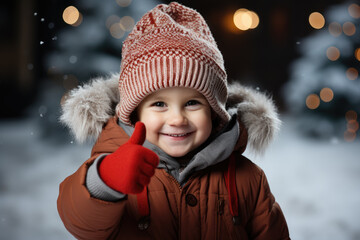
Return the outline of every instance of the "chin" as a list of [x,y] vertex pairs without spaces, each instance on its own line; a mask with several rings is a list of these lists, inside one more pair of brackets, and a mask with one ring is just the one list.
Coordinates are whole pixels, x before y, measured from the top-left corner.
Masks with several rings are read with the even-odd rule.
[[170,156],[176,158],[180,158],[185,156],[190,152],[188,151],[184,151],[184,149],[171,149],[173,150],[164,151]]
[[166,153],[172,157],[177,158],[185,157],[184,156],[188,153],[182,153],[184,152],[179,153],[175,153],[171,152],[172,153]]

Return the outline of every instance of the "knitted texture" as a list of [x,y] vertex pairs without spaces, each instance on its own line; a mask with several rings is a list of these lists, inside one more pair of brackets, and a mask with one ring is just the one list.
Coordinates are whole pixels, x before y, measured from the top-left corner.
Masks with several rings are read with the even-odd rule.
[[102,161],[99,167],[99,173],[102,180],[110,187],[115,190],[125,194],[134,194],[142,192],[145,187],[149,184],[151,178],[154,174],[156,168],[159,163],[159,157],[152,151],[142,146],[145,140],[146,132],[145,125],[141,122],[137,122],[135,126],[134,132],[128,142],[122,145],[113,153],[105,157]]
[[169,5],[160,4],[143,16],[124,42],[122,50],[122,60],[119,80],[120,100],[116,110],[117,114],[122,122],[131,125],[130,115],[141,101],[148,95],[160,89],[171,87],[187,87],[195,89],[205,96],[211,107],[223,123],[228,121],[230,117],[225,108],[227,97],[227,76],[225,71],[223,58],[212,35],[208,26],[202,16],[196,11],[172,1]]

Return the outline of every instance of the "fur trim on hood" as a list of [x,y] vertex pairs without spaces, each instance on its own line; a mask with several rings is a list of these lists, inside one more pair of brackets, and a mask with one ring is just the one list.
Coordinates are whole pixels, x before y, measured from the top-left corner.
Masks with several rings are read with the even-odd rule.
[[[71,91],[66,95],[62,104],[62,112],[60,121],[69,128],[77,141],[81,143],[89,139],[95,139],[100,135],[103,126],[115,113],[115,107],[119,100],[118,82],[119,74],[114,74],[108,77],[101,77],[93,79],[90,82]],[[245,87],[238,83],[228,85],[228,93],[227,108],[230,114],[237,113],[240,121],[243,123],[248,133],[248,142],[250,149],[256,153],[262,153],[271,141],[278,131],[281,124],[278,115],[277,110],[271,98],[251,88]]]

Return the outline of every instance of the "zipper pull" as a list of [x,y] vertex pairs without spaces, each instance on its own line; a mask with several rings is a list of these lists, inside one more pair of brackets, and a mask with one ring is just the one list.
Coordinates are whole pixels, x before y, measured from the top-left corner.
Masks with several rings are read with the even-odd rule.
[[223,198],[219,198],[218,201],[218,211],[219,215],[222,215],[224,212],[224,199]]

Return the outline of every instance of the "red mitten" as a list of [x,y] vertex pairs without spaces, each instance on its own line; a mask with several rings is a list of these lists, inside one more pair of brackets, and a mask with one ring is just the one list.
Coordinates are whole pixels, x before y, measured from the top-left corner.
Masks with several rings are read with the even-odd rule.
[[154,175],[156,167],[159,163],[159,158],[156,153],[142,146],[145,140],[146,132],[145,125],[141,122],[136,122],[135,129],[131,137],[128,142],[119,147],[115,152],[105,157],[102,161],[99,167],[99,174],[103,181],[111,188],[125,194],[134,194],[142,192],[144,188],[149,184],[150,178]]

